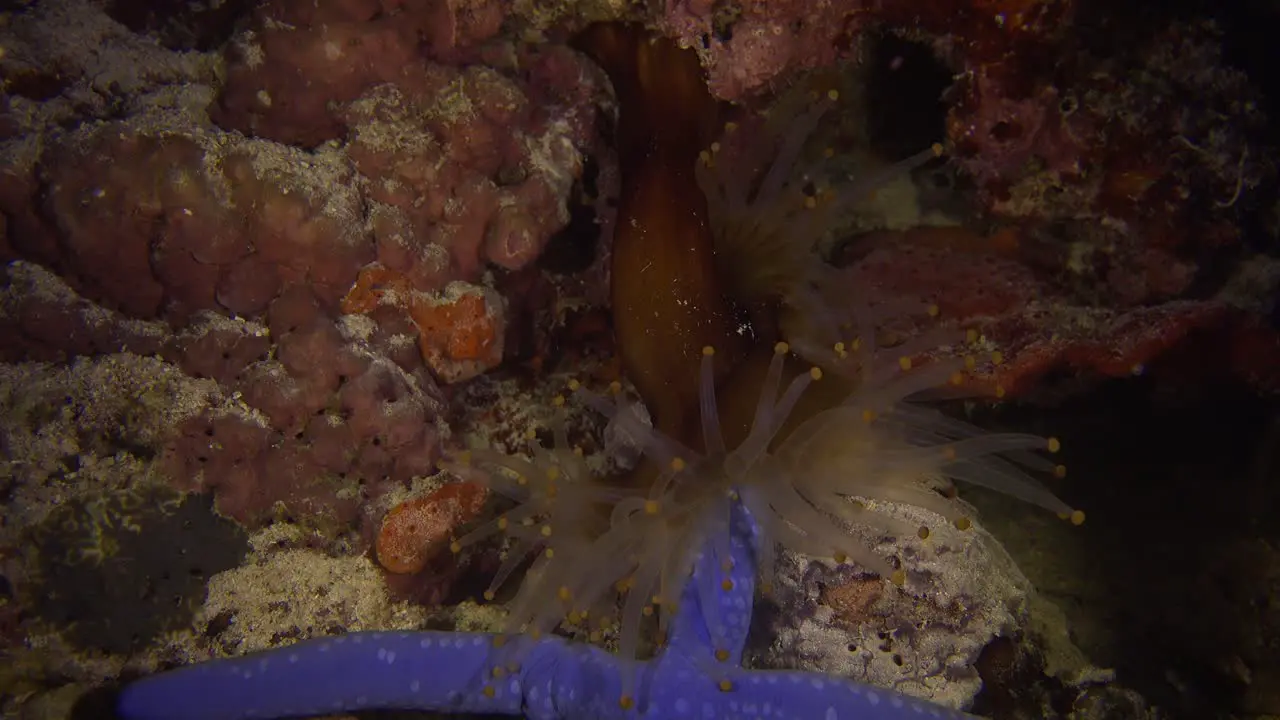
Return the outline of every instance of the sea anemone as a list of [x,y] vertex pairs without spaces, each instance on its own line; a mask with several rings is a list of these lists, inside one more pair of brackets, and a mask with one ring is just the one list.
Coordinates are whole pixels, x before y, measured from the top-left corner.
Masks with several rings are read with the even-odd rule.
[[[579,452],[569,448],[563,428],[555,428],[556,449],[536,448],[532,461],[484,450],[466,453],[450,466],[455,473],[480,482],[516,501],[518,506],[453,542],[454,552],[502,530],[514,542],[486,597],[490,598],[526,558],[537,558],[509,608],[508,631],[541,634],[563,626],[600,640],[600,630],[614,630],[620,655],[639,657],[642,621],[659,609],[659,641],[686,579],[692,575],[715,650],[729,636],[713,602],[728,574],[730,501],[739,497],[760,527],[756,556],[767,589],[777,547],[853,562],[901,585],[903,572],[849,534],[849,523],[875,527],[889,537],[920,532],[876,510],[884,502],[907,503],[929,509],[963,529],[969,524],[949,487],[953,479],[986,486],[1081,521],[1081,515],[1057,499],[1029,472],[1055,473],[1060,467],[1041,454],[1059,450],[1056,439],[1020,434],[991,434],[909,401],[912,396],[952,377],[941,364],[916,369],[895,362],[898,373],[863,384],[834,406],[809,417],[781,436],[803,395],[823,380],[817,367],[785,377],[798,361],[784,342],[775,345],[748,434],[733,448],[726,447],[717,407],[711,348],[704,350],[699,394],[705,450],[700,453],[616,410],[616,402],[573,384],[574,398],[624,424],[661,471],[645,493],[592,478]],[[620,617],[612,612],[615,592],[624,595]],[[869,368],[880,353],[873,348]]]
[[836,269],[824,262],[817,251],[828,234],[847,225],[859,207],[859,201],[891,180],[942,155],[942,146],[934,145],[900,161],[875,168],[851,178],[839,175],[830,168],[835,153],[830,147],[814,152],[808,142],[824,116],[832,112],[840,97],[836,90],[808,90],[803,87],[786,94],[766,117],[727,123],[721,138],[700,154],[694,173],[706,198],[721,277],[732,297],[746,306],[769,305],[783,336],[798,353],[814,362],[826,362],[834,344],[843,338],[839,328],[854,323],[853,311],[864,308],[849,293]]
[[[536,558],[509,607],[508,631],[541,634],[560,628],[596,639],[610,630],[623,657],[639,657],[644,619],[657,614],[658,643],[689,576],[711,638],[706,667],[730,654],[728,626],[715,599],[730,579],[730,523],[732,504],[739,499],[757,524],[756,555],[767,590],[778,547],[856,564],[900,585],[906,580],[901,565],[854,539],[850,525],[871,526],[887,537],[921,532],[878,510],[886,503],[909,503],[932,511],[963,530],[970,525],[952,491],[953,480],[986,486],[1080,521],[1084,517],[1060,501],[1032,475],[1064,472],[1046,455],[1060,450],[1057,440],[1022,434],[989,434],[918,403],[939,387],[962,393],[971,359],[935,360],[930,352],[944,345],[953,351],[966,341],[966,331],[942,327],[901,341],[894,322],[917,313],[924,321],[936,315],[935,308],[874,306],[851,297],[816,251],[820,238],[841,220],[850,202],[885,180],[938,155],[938,147],[896,164],[867,181],[832,181],[819,163],[800,168],[804,143],[838,96],[824,92],[806,109],[771,123],[780,133],[736,155],[719,143],[701,156],[696,175],[706,195],[725,287],[753,311],[763,336],[786,338],[756,352],[717,388],[716,350],[703,348],[697,396],[702,442],[698,448],[642,423],[613,399],[571,383],[569,398],[602,413],[645,448],[648,484],[616,483],[593,477],[561,427],[554,428],[554,447],[536,447],[530,460],[482,450],[463,453],[449,466],[457,474],[484,483],[517,505],[452,543],[455,551],[502,531],[512,539],[507,556],[486,596],[491,599],[528,557]],[[742,141],[741,128],[729,125],[725,143]],[[733,410],[732,422],[722,423],[725,409]]]

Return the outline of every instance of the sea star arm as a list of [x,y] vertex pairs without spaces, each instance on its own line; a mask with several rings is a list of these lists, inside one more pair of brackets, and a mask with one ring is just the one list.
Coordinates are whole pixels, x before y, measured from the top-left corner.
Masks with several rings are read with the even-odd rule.
[[659,670],[655,677],[658,688],[652,697],[646,716],[668,720],[745,720],[763,718],[774,720],[880,720],[977,719],[972,715],[879,688],[812,672],[735,670],[727,676],[732,688],[726,691],[716,682],[692,668],[675,667],[670,673]]
[[455,711],[518,714],[522,711],[523,696],[509,692],[509,684],[495,685],[492,697],[480,691],[483,679],[493,664],[493,636],[481,634],[437,632],[405,633],[366,632],[306,641],[288,647],[241,657],[197,664],[140,680],[124,688],[118,707],[121,716],[130,720],[242,720],[340,712],[372,708],[432,708]]
[[755,589],[756,561],[755,544],[760,540],[760,533],[749,512],[739,501],[726,502],[728,520],[721,529],[710,531],[720,535],[709,538],[695,562],[693,576],[685,587],[669,628],[668,646],[672,651],[687,654],[697,663],[712,659],[720,666],[733,669],[740,664],[750,628]]
[[117,705],[120,716],[132,720],[246,720],[376,709],[412,709],[472,713],[523,715],[538,720],[578,717],[609,717],[608,712],[618,709],[620,674],[615,657],[600,649],[573,645],[557,637],[534,641],[520,636],[503,643],[493,634],[436,632],[365,632],[302,642],[285,648],[193,665],[146,678],[126,686]]

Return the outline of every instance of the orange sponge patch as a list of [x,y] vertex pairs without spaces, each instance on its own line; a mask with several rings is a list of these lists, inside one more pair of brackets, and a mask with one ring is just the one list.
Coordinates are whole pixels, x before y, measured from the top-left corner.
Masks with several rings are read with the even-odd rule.
[[493,288],[458,281],[450,282],[441,292],[424,292],[415,289],[405,276],[378,263],[371,263],[364,268],[341,303],[344,313],[367,313],[383,304],[406,310],[419,331],[418,344],[422,356],[437,378],[447,384],[472,378],[498,365],[503,357],[505,321],[504,300]]
[[452,360],[481,360],[487,356],[495,342],[497,333],[490,310],[483,294],[477,293],[460,294],[453,302],[442,302],[430,297],[415,297],[410,312],[420,331],[420,342],[424,356],[441,352]]
[[488,496],[488,489],[482,485],[470,482],[449,483],[427,495],[407,501],[396,506],[384,518],[376,543],[376,556],[383,568],[394,574],[412,574],[422,571],[431,559],[446,547],[456,528],[471,520],[481,511]]

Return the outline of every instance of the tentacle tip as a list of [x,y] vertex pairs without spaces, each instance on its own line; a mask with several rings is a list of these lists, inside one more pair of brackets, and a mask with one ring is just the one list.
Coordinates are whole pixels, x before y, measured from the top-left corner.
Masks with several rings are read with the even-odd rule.
[[1068,521],[1075,526],[1081,526],[1085,521],[1086,517],[1084,511],[1080,510],[1073,510],[1067,513],[1059,513],[1060,518]]

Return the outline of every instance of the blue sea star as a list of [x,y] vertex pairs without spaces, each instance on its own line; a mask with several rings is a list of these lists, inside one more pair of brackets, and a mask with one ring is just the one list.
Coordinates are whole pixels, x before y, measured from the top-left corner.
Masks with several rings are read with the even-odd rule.
[[[648,662],[626,660],[597,647],[549,636],[540,638],[464,632],[363,632],[312,640],[243,657],[202,663],[144,678],[124,688],[117,708],[125,720],[247,720],[375,709],[402,709],[521,715],[537,720],[662,718],[667,720],[757,718],[812,720],[971,717],[956,711],[883,689],[815,672],[750,670],[741,667],[755,589],[757,526],[740,502],[733,502],[730,542],[709,545],[729,548],[728,562],[708,550],[698,559],[670,626],[667,644]],[[713,603],[704,603],[697,575],[721,569],[730,568]],[[728,646],[712,650],[711,624],[722,628]]]

